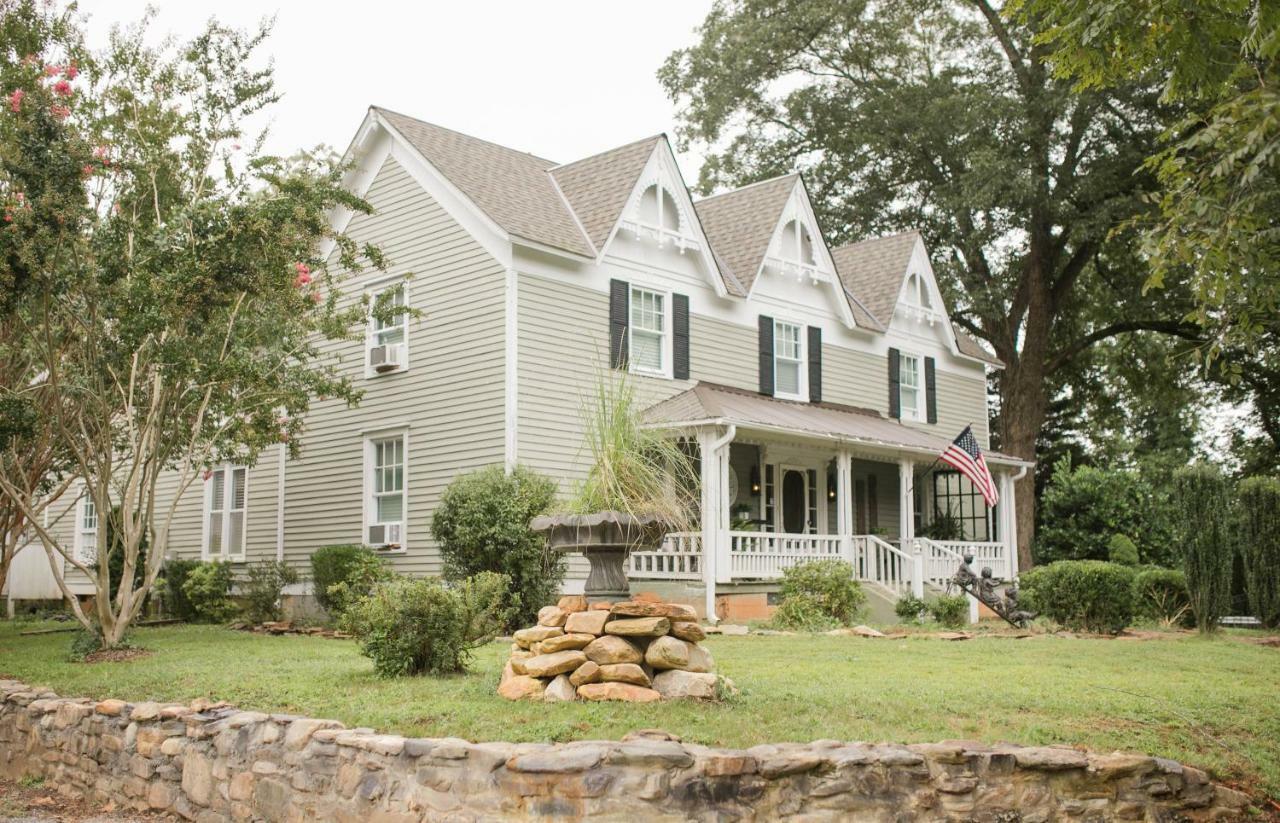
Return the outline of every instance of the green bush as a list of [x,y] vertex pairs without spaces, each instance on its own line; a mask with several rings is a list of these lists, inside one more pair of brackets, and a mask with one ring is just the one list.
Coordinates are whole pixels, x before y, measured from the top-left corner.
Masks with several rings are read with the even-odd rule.
[[1177,536],[1191,604],[1198,628],[1203,632],[1215,632],[1230,603],[1233,553],[1232,535],[1229,528],[1231,499],[1229,481],[1214,467],[1201,464],[1180,469],[1174,474],[1173,487],[1174,512],[1177,519]]
[[192,570],[202,565],[201,560],[174,558],[166,560],[163,569],[163,587],[165,607],[169,615],[184,622],[195,622],[198,618],[195,608],[186,594],[184,589],[187,578]]
[[929,613],[928,603],[924,600],[909,594],[903,596],[895,603],[894,610],[898,618],[904,622],[913,624],[921,622],[928,617]]
[[[784,613],[784,619],[797,619],[815,609],[835,624],[847,626],[852,625],[866,604],[866,597],[858,581],[854,579],[852,566],[848,562],[836,559],[823,559],[800,563],[784,570],[780,591],[781,602],[778,611]],[[803,601],[788,607],[789,600]]]
[[1132,568],[1107,562],[1089,561],[1062,561],[1034,568],[1022,574],[1019,580],[1020,600],[1028,610],[1037,611],[1068,629],[1107,633],[1118,633],[1130,625],[1134,616],[1134,585],[1136,574]]
[[776,608],[770,623],[773,628],[782,630],[808,632],[824,632],[838,627],[842,625],[826,611],[816,598],[806,595],[793,595],[780,603]]
[[1126,566],[1137,566],[1139,562],[1139,554],[1136,544],[1125,534],[1119,533],[1112,535],[1108,543],[1108,558],[1110,562]]
[[93,632],[82,627],[77,630],[73,635],[68,654],[68,659],[73,662],[82,662],[90,655],[100,650],[104,644],[102,633],[95,624]]
[[1110,540],[1119,533],[1131,539],[1137,548],[1140,562],[1169,563],[1171,537],[1164,497],[1165,484],[1152,482],[1148,475],[1127,469],[1107,469],[1090,466],[1074,466],[1065,458],[1056,464],[1039,502],[1037,530],[1033,550],[1037,564],[1047,564],[1062,560],[1110,560]]
[[229,595],[234,581],[232,565],[222,560],[198,564],[188,572],[182,589],[194,613],[194,619],[199,622],[215,623],[224,622],[230,619],[236,611],[236,605]]
[[951,628],[960,628],[968,622],[969,604],[967,596],[963,595],[941,595],[928,604],[929,613],[935,621],[944,626]]
[[281,615],[281,598],[283,588],[298,582],[299,576],[296,570],[283,561],[262,561],[250,565],[247,570],[247,582],[243,588],[244,612],[246,618],[255,623],[280,620]]
[[392,572],[378,555],[370,548],[356,544],[342,544],[322,547],[311,555],[312,578],[315,597],[320,605],[334,618],[339,618],[351,603],[371,593],[378,583],[391,579]]
[[548,551],[543,538],[529,530],[529,520],[546,512],[555,499],[556,485],[552,480],[519,465],[509,474],[500,466],[493,466],[454,479],[446,489],[433,517],[432,532],[439,544],[446,580],[461,580],[483,572],[505,574],[512,583],[503,609],[512,616],[508,629],[535,623],[538,609],[554,600],[564,575],[564,561],[560,553]]
[[343,614],[342,627],[357,637],[362,654],[372,659],[378,673],[385,677],[424,674],[446,674],[464,671],[474,648],[489,642],[507,619],[502,609],[509,580],[502,575],[482,573],[450,587],[438,579],[397,576],[379,583],[371,594],[352,603]]
[[1135,612],[1139,617],[1158,622],[1163,626],[1186,625],[1191,622],[1190,601],[1184,573],[1180,570],[1150,567],[1137,571],[1134,584]]
[[1257,477],[1242,481],[1239,487],[1241,556],[1243,561],[1245,585],[1251,610],[1266,628],[1280,628],[1280,480],[1268,477]]

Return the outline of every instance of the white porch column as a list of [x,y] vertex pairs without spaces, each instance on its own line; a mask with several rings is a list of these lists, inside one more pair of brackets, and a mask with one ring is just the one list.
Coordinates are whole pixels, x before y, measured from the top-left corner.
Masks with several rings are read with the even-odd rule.
[[699,430],[697,437],[700,459],[701,513],[701,558],[705,592],[705,617],[713,623],[717,620],[715,609],[716,591],[716,554],[717,492],[715,487],[719,477],[718,464],[712,457],[711,448],[716,438],[713,431]]
[[1000,534],[1008,556],[1009,577],[1014,580],[1019,574],[1016,520],[1015,491],[1015,484],[1012,473],[1002,472],[999,476],[999,493],[1000,499],[998,504],[1000,519]]
[[913,479],[914,463],[909,459],[904,458],[899,461],[899,534],[902,552],[910,553],[912,541],[914,537],[914,516]]
[[852,534],[854,526],[852,482],[852,459],[848,449],[841,449],[837,455],[837,481],[836,485],[837,531],[841,539],[841,552],[843,559],[853,562]]
[[718,443],[717,456],[717,468],[718,472],[717,491],[718,502],[716,528],[717,535],[716,550],[716,576],[718,582],[728,583],[731,579],[731,541],[729,536],[732,502],[729,498],[730,447],[735,431],[731,426],[728,432]]

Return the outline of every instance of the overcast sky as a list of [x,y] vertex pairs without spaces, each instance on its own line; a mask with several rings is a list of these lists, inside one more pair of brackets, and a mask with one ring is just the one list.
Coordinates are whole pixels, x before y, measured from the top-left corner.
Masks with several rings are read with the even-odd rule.
[[[638,6],[580,0],[531,3],[478,0],[447,4],[363,0],[338,4],[297,0],[220,0],[216,3],[127,0],[81,0],[93,44],[103,45],[109,25],[137,20],[149,4],[159,11],[153,30],[186,39],[197,33],[211,16],[237,27],[251,27],[265,16],[276,15],[274,34],[265,48],[274,59],[282,101],[275,109],[269,150],[281,154],[323,143],[345,150],[371,103],[564,163],[663,131],[674,137],[674,109],[655,78],[656,71],[669,52],[693,42],[693,31],[708,11],[711,0],[652,0]],[[686,180],[694,182],[700,158],[690,155],[679,157]]]

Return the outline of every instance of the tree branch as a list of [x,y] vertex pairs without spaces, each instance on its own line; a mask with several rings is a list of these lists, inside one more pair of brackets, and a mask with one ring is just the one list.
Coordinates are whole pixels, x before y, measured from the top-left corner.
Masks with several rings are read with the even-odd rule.
[[1198,325],[1184,322],[1149,319],[1118,322],[1105,326],[1090,333],[1071,344],[1052,358],[1047,365],[1045,374],[1051,374],[1071,360],[1075,356],[1102,340],[1122,334],[1140,331],[1151,331],[1178,337],[1200,343],[1204,342],[1203,331]]

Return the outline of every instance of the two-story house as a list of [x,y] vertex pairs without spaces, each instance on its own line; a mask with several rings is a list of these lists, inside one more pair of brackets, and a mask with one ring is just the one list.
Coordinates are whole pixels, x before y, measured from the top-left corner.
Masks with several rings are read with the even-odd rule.
[[[1000,362],[951,323],[920,235],[910,233],[829,249],[800,176],[788,175],[695,201],[682,179],[667,138],[658,135],[564,165],[378,108],[371,108],[349,150],[351,188],[374,206],[374,214],[336,214],[337,224],[359,242],[378,243],[390,261],[389,270],[351,281],[346,300],[384,292],[418,311],[391,324],[371,323],[363,342],[328,345],[325,354],[343,365],[366,393],[359,407],[322,399],[310,411],[301,458],[285,461],[282,449],[253,466],[213,466],[200,492],[187,495],[171,540],[174,554],[246,561],[279,557],[304,569],[314,549],[333,542],[374,544],[399,571],[433,575],[441,569],[429,526],[437,501],[453,477],[492,464],[524,464],[569,486],[586,471],[580,411],[600,374],[626,368],[638,387],[652,424],[698,441],[702,482],[701,530],[672,536],[660,551],[633,554],[630,571],[640,588],[656,587],[708,610],[760,604],[784,566],[815,556],[845,556],[874,591],[892,595],[950,575],[960,543],[916,538],[941,512],[962,529],[963,543],[1002,578],[1016,575],[1013,518],[1014,480],[1028,464],[1000,454],[987,453],[1002,499],[993,511],[966,479],[951,471],[925,469],[968,424],[984,448],[988,445],[987,373]],[[84,546],[97,519],[81,499],[67,525]],[[585,565],[575,564],[567,585],[580,587]]]

